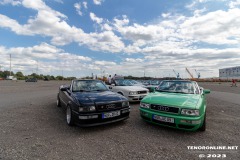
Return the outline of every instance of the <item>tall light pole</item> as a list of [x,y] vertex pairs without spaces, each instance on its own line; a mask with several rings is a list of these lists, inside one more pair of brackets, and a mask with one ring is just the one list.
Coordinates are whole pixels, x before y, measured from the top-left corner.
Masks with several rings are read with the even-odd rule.
[[37,66],[36,73],[38,76],[38,59],[37,62]]
[[11,75],[11,53],[10,55],[10,77]]

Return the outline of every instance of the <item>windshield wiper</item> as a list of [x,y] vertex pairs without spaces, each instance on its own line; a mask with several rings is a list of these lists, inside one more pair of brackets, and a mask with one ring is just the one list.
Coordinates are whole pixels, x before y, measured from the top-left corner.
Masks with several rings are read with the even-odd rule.
[[171,92],[174,93],[179,93],[186,94],[190,94],[186,92]]
[[90,92],[90,90],[76,90],[79,92]]
[[93,91],[107,91],[105,90],[90,90]]
[[171,91],[163,90],[157,90],[155,91],[162,92],[169,92]]

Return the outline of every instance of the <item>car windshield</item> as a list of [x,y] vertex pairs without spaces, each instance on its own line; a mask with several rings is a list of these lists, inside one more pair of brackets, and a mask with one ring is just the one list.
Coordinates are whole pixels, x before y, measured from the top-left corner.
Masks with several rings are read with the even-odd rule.
[[143,84],[142,83],[135,80],[130,80],[131,83],[136,86],[143,86]]
[[151,85],[159,85],[160,81],[156,80],[152,80],[151,82],[150,80]]
[[176,93],[193,94],[198,94],[200,93],[198,85],[194,82],[188,81],[162,81],[158,87],[157,86],[156,91],[163,92],[171,92]]
[[94,91],[104,91],[108,90],[106,86],[100,81],[92,80],[78,80],[73,82],[72,91],[75,92],[83,92],[87,91],[85,92]]
[[122,79],[119,79],[115,80],[116,87],[117,86],[133,86],[134,85],[131,80]]

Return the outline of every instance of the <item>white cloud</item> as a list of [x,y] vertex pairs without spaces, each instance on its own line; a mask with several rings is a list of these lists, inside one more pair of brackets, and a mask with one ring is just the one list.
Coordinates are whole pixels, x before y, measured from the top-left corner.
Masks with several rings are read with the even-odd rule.
[[14,72],[21,71],[22,71],[26,74],[30,74],[32,71],[36,72],[37,64],[39,69],[39,73],[48,74],[51,70],[52,74],[56,75],[58,70],[71,71],[73,67],[76,70],[87,69],[88,67],[88,63],[92,61],[93,60],[89,57],[83,56],[76,54],[71,53],[67,53],[63,50],[49,44],[45,43],[41,43],[40,45],[36,45],[31,47],[18,47],[8,48],[1,46],[0,47],[0,53],[1,57],[0,62],[2,67],[7,70],[9,67],[9,56],[11,53],[12,59],[12,67]]
[[84,0],[83,5],[85,9],[89,8],[87,6],[87,2],[85,1]]
[[1,18],[0,25],[0,26],[5,28],[9,28],[14,32],[18,34],[30,35],[34,35],[33,34],[31,31],[24,27],[19,24],[16,20],[12,19],[11,19],[8,17],[4,15],[0,14],[0,20]]
[[97,5],[101,5],[104,0],[93,0],[94,4]]
[[90,16],[91,20],[99,24],[103,22],[103,19],[96,16],[94,13],[90,12]]
[[231,8],[235,8],[239,6],[240,4],[240,0],[236,0],[234,1],[230,1],[229,6]]
[[240,25],[240,21],[238,19],[238,15],[240,15],[240,9],[231,9],[227,11],[218,10],[218,11],[208,13],[202,16],[194,17],[190,17],[185,20],[180,26],[181,32],[186,39],[192,39],[198,41],[205,42],[211,44],[238,44],[239,42],[238,38],[240,37],[240,31],[238,27],[235,27]]
[[81,17],[83,14],[81,10],[81,3],[79,2],[80,3],[75,3],[74,6],[76,9],[77,12]]
[[102,66],[107,66],[108,65],[113,66],[117,64],[115,62],[103,61],[95,61],[94,64]]
[[56,2],[63,4],[63,0],[53,0]]
[[126,62],[130,62],[137,63],[145,61],[144,60],[139,58],[135,59],[131,58],[126,58],[126,60],[125,58]]
[[0,0],[0,4],[3,5],[10,4],[14,6],[22,4],[21,3],[21,1],[17,0],[2,0],[1,2]]
[[169,17],[171,14],[172,13],[162,13],[162,17],[165,18]]
[[197,16],[195,17],[200,16],[203,15],[201,14],[207,11],[207,9],[206,8],[202,8],[204,9],[196,10],[194,12],[194,16]]
[[[172,72],[172,68],[176,66],[181,74],[185,74],[184,68],[203,70],[209,68],[206,72],[205,76],[213,74],[213,68],[220,68],[224,65],[225,66],[239,65],[240,58],[240,28],[239,30],[240,22],[239,18],[240,13],[240,9],[235,7],[238,1],[229,2],[229,6],[233,9],[219,10],[209,12],[207,8],[199,9],[193,9],[193,16],[177,15],[173,13],[163,13],[161,20],[150,23],[139,24],[135,21],[133,24],[125,14],[120,18],[115,18],[111,21],[97,16],[91,12],[89,16],[96,23],[95,25],[100,26],[100,31],[85,33],[82,29],[68,24],[68,17],[63,14],[48,7],[43,1],[39,0],[34,1],[28,0],[24,0],[21,4],[25,7],[37,11],[37,14],[29,19],[26,24],[21,24],[15,20],[0,13],[0,27],[7,28],[19,35],[37,35],[46,36],[51,38],[51,44],[43,43],[41,45],[25,48],[21,47],[13,48],[9,48],[0,47],[0,52],[5,53],[16,53],[16,55],[24,55],[24,61],[29,60],[27,65],[36,63],[36,59],[46,59],[54,62],[50,64],[42,61],[38,61],[44,66],[56,71],[59,64],[70,71],[72,66],[78,66],[80,61],[85,61],[81,65],[82,69],[86,69],[87,72],[98,71],[101,69],[107,69],[109,73],[141,75],[144,68],[150,74],[155,75],[151,70],[166,70],[165,76],[168,71]],[[118,63],[106,61],[95,61],[88,57],[80,56],[71,53],[67,53],[52,45],[66,45],[73,42],[83,45],[94,51],[117,53],[121,56],[127,56],[124,54],[140,54],[145,58],[121,58],[123,61]],[[83,3],[76,3],[75,9],[87,9]],[[202,3],[207,2],[198,0],[193,2]],[[220,46],[224,49],[212,49]],[[7,64],[7,62],[0,60],[0,63]],[[12,2],[4,0],[5,4]],[[20,65],[24,66],[22,61]],[[128,71],[130,67],[132,71]]]

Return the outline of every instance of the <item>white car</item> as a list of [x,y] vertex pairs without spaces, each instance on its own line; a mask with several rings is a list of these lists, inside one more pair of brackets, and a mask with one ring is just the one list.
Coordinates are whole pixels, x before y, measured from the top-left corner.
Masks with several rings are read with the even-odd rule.
[[140,86],[136,86],[133,84],[132,84],[130,80],[124,79],[116,79],[112,85],[108,86],[111,91],[118,93],[126,97],[130,102],[139,101],[143,99],[149,92],[149,90],[145,88]]

